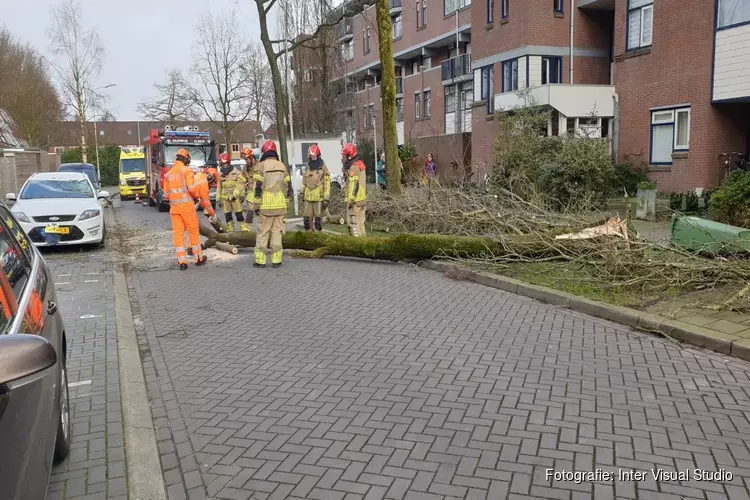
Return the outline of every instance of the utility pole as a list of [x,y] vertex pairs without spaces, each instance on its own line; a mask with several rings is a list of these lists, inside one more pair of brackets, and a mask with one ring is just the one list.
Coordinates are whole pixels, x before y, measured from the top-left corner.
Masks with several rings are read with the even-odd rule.
[[[283,13],[284,19],[285,45],[286,49],[285,53],[286,79],[290,137],[290,174],[296,179],[295,157],[296,158],[294,139],[293,112],[292,99],[292,89],[290,83],[290,73],[291,69],[290,58],[291,55],[289,49],[290,45],[289,36],[288,10],[289,8],[288,1],[283,2],[285,8]],[[293,189],[295,216],[299,216],[299,198],[297,189]]]

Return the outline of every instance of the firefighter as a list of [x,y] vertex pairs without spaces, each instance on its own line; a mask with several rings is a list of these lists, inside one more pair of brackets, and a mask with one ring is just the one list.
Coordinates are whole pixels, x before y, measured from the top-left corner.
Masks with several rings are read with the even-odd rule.
[[204,210],[204,213],[213,221],[216,214],[210,202],[210,191],[209,186],[214,183],[215,178],[213,173],[207,173],[199,172],[194,175],[194,182],[196,187],[197,201]]
[[205,264],[207,259],[202,253],[199,229],[199,223],[194,204],[194,199],[201,197],[196,186],[193,171],[189,168],[190,156],[187,150],[181,149],[177,152],[175,164],[166,174],[164,182],[164,189],[170,204],[170,214],[172,223],[173,241],[179,265],[180,270],[188,269],[184,230],[187,230],[191,247],[191,251],[197,266]]
[[233,223],[233,213],[237,222],[234,226],[234,231],[245,231],[249,230],[249,226],[245,223],[242,211],[242,203],[234,194],[240,171],[231,164],[230,156],[226,153],[222,153],[219,158],[220,170],[220,198],[222,202],[222,208],[228,228],[232,229]]
[[253,176],[254,184],[255,215],[259,216],[259,230],[257,234],[255,246],[255,260],[254,267],[266,267],[267,256],[265,251],[269,247],[272,253],[271,259],[273,268],[281,267],[283,253],[282,242],[282,236],[285,231],[285,217],[287,210],[287,198],[292,197],[293,193],[290,175],[287,168],[279,159],[275,143],[268,139],[261,148],[262,157]]
[[255,158],[252,148],[245,148],[240,156],[245,160],[245,164],[237,179],[237,183],[232,196],[241,201],[245,197],[247,209],[245,216],[245,222],[246,230],[252,230],[252,226],[254,221],[254,208],[255,201],[253,195],[253,175],[257,164]]
[[303,175],[302,190],[302,196],[304,203],[303,222],[305,230],[310,231],[322,231],[322,214],[326,212],[330,197],[331,180],[330,172],[327,167],[321,156],[321,151],[317,145],[313,145],[309,148],[308,155],[308,167]]
[[344,168],[347,173],[348,183],[346,197],[347,208],[348,208],[347,216],[350,235],[357,237],[362,237],[366,236],[365,223],[366,197],[366,166],[360,158],[358,154],[356,146],[351,143],[347,143],[342,150],[342,160]]

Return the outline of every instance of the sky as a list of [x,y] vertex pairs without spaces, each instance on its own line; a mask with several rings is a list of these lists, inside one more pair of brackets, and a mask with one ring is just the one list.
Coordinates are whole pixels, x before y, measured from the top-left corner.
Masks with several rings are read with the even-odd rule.
[[[128,0],[123,2],[112,0],[78,0],[83,12],[82,26],[86,29],[96,28],[105,50],[104,67],[93,85],[102,86],[115,83],[115,87],[104,90],[109,99],[107,107],[112,110],[118,120],[136,120],[140,118],[137,112],[138,103],[154,96],[153,83],[164,80],[165,71],[174,68],[189,68],[192,63],[192,49],[196,40],[192,27],[209,8],[214,11],[238,7],[239,13],[235,23],[226,28],[254,40],[259,40],[258,18],[254,1],[250,0]],[[30,44],[45,56],[50,57],[48,30],[51,26],[51,8],[58,1],[44,0],[0,0],[0,23],[20,40]],[[276,18],[274,14],[269,20],[271,35],[275,39]]]

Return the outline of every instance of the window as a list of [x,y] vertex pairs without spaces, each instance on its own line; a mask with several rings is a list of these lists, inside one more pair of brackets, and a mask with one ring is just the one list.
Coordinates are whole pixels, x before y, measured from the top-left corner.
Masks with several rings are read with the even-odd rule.
[[404,120],[404,102],[403,98],[397,98],[396,101],[396,121],[399,122],[403,122]]
[[553,9],[555,13],[563,13],[564,9],[564,0],[553,0]]
[[312,83],[313,81],[313,73],[312,69],[303,69],[303,82],[306,83]]
[[447,16],[454,13],[456,11],[464,8],[471,5],[471,0],[444,0],[444,15]]
[[7,227],[15,237],[30,263],[33,260],[33,256],[31,248],[31,244],[27,236],[21,227],[11,215],[10,211],[5,207],[0,206],[0,216]]
[[363,128],[365,130],[369,128],[368,110],[368,106],[363,106],[362,110]]
[[421,13],[422,21],[422,27],[426,27],[427,25],[427,0],[422,0],[422,15]]
[[509,11],[509,0],[500,0],[501,2],[501,17],[504,21],[508,19]]
[[423,107],[424,117],[428,119],[431,115],[431,91],[427,90],[426,89],[423,93],[423,103],[424,103]]
[[509,92],[518,90],[518,59],[513,59],[503,63],[503,85],[502,92]]
[[487,24],[492,24],[494,21],[494,0],[486,0],[486,20]]
[[65,148],[63,147],[54,147],[54,152],[58,154],[61,154],[65,152]]
[[354,55],[354,45],[352,40],[348,40],[343,42],[341,48],[341,53],[343,61],[348,61],[353,59]]
[[364,30],[363,29],[364,45],[364,53],[367,54],[371,51],[371,28],[367,27],[366,31]]
[[393,18],[392,35],[393,40],[399,40],[402,36],[402,14],[399,14]]
[[653,0],[629,0],[628,20],[627,33],[628,31],[627,46],[628,50],[632,50],[644,47],[650,46],[652,42],[653,20]]
[[127,130],[127,135],[130,135],[128,136],[132,135],[132,130],[130,129]]
[[718,0],[717,19],[717,28],[726,28],[736,25],[750,22],[750,3],[746,0]]
[[418,92],[414,94],[415,104],[415,119],[420,119],[421,115],[421,105],[420,92],[419,94]]
[[373,128],[375,128],[375,121],[376,121],[374,105],[371,104],[369,107],[370,125]]
[[445,114],[457,112],[457,90],[456,85],[445,86]]
[[[31,261],[18,243],[17,238],[5,225],[0,224],[0,260],[4,272],[4,276],[0,278],[0,288],[4,288],[9,284],[16,301],[20,300],[25,286],[28,281],[31,274]],[[7,289],[2,291],[7,293]],[[7,305],[4,302],[3,307]]]
[[416,10],[417,28],[418,30],[426,27],[427,25],[426,8],[427,10],[427,0],[417,0],[416,5]]
[[240,150],[240,145],[237,143],[232,143],[231,145],[231,149],[233,153],[238,153]]
[[672,152],[677,151],[685,151],[689,150],[690,128],[690,108],[680,108],[676,109],[664,109],[651,112],[651,140],[650,163],[656,165],[668,165],[672,163]]
[[487,114],[489,115],[493,113],[494,109],[493,86],[494,76],[494,66],[488,66],[481,69],[481,83],[480,98],[487,101]]
[[563,83],[562,57],[542,57],[542,84],[558,84]]

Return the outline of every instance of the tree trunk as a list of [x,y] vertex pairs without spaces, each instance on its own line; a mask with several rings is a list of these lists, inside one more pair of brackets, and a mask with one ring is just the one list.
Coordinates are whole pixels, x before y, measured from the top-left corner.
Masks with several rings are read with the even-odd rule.
[[[498,256],[511,257],[519,259],[565,259],[565,255],[580,255],[583,250],[591,247],[590,242],[571,240],[555,240],[553,236],[534,233],[526,235],[509,236],[501,240],[479,237],[455,237],[444,235],[397,234],[391,237],[373,237],[357,238],[349,236],[313,232],[296,231],[283,234],[283,246],[287,249],[314,251],[313,256],[319,257],[329,255],[365,258],[376,260],[400,261],[407,259],[417,259],[426,260],[453,257],[475,257]],[[218,242],[244,247],[254,247],[256,238],[256,232],[241,232],[219,233],[201,225],[200,230],[201,234],[209,239],[204,246],[208,247]]]
[[395,74],[392,43],[392,22],[390,17],[388,0],[376,0],[376,19],[377,25],[382,76],[381,87],[381,94],[383,113],[382,123],[384,148],[386,156],[386,175],[388,192],[392,194],[401,194],[401,173],[400,160],[398,154],[398,143],[396,119],[395,83]]
[[79,103],[79,110],[80,108],[79,117],[79,122],[81,130],[81,140],[80,145],[81,143],[82,162],[87,164],[87,156],[86,133],[86,125],[85,118],[82,105]]

